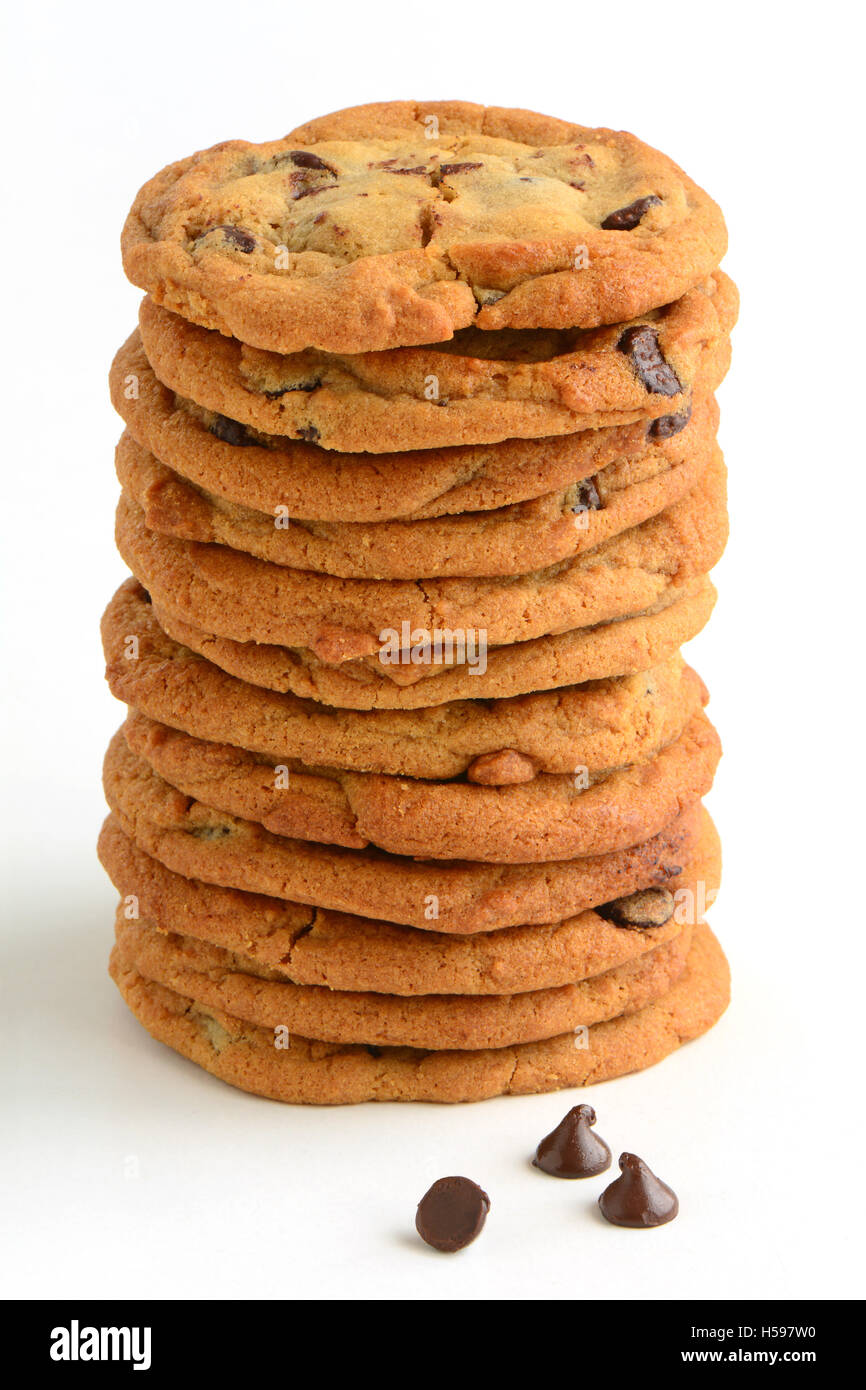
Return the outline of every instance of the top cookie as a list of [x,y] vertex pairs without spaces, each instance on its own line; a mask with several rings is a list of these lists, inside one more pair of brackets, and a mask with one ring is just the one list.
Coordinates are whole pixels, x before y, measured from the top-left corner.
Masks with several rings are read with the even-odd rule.
[[207,328],[281,354],[314,348],[341,354],[444,341],[471,323],[482,329],[591,327],[631,319],[678,298],[715,268],[727,247],[721,210],[674,163],[627,133],[588,128],[522,110],[452,102],[390,102],[350,108],[302,125],[280,140],[258,145],[243,141],[226,141],[167,167],[140,190],[124,227],[122,247],[126,275],[162,305]]

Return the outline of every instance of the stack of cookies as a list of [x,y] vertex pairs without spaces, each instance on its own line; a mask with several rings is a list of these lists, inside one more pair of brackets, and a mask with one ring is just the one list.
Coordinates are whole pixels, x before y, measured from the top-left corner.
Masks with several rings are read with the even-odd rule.
[[707,622],[715,597],[709,574],[727,539],[725,480],[713,393],[727,370],[737,291],[718,267],[727,240],[720,210],[677,166],[633,137],[505,108],[397,102],[339,111],[266,145],[230,141],[169,166],[141,190],[123,232],[124,268],[148,296],[111,372],[112,399],[126,426],[118,447],[118,548],[134,576],[115,593],[102,622],[109,684],[129,713],[107,752],[101,858],[120,895],[111,972],[128,1005],[150,1033],[230,1084],[286,1102],[459,1101],[583,1085],[650,1065],[711,1026],[728,1002],[727,964],[702,915],[719,885],[719,841],[703,805],[720,753],[703,683],[679,651]]

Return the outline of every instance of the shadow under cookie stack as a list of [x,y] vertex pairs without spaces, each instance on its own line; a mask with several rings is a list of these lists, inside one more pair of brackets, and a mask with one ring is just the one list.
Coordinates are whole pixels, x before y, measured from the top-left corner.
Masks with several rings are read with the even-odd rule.
[[339,111],[264,146],[230,141],[168,167],[140,191],[123,233],[124,269],[148,297],[111,370],[112,399],[126,426],[118,447],[117,547],[134,575],[115,594],[102,621],[109,685],[129,713],[107,752],[101,858],[120,895],[111,972],[130,1009],[153,1036],[232,1085],[286,1102],[462,1101],[590,1084],[651,1065],[712,1026],[728,1003],[728,966],[702,914],[719,886],[720,844],[702,802],[721,753],[702,682],[679,651],[708,621],[716,594],[708,576],[727,539],[725,480],[713,393],[727,370],[737,291],[718,267],[727,240],[719,208],[669,160],[629,135],[580,127],[528,112],[453,103],[393,103]]

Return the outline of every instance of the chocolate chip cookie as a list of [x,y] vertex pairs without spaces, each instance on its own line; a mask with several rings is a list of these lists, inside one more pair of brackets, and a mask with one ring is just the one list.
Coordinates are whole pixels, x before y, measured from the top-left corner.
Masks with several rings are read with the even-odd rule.
[[276,352],[309,348],[351,353],[442,341],[473,322],[483,329],[586,326],[623,321],[682,296],[716,266],[727,248],[724,223],[717,205],[665,156],[626,133],[583,127],[534,113],[461,102],[389,102],[347,109],[297,128],[285,138],[260,145],[230,140],[170,165],[141,188],[127,220],[121,241],[126,275],[168,307],[205,326]]
[[395,855],[422,855],[430,859],[529,864],[612,852],[641,842],[660,832],[684,806],[709,792],[720,754],[719,738],[703,713],[693,717],[677,738],[649,762],[578,777],[539,773],[529,781],[487,786],[467,781],[434,781],[315,768],[293,762],[279,764],[231,745],[203,742],[134,713],[121,730],[129,748],[179,791],[221,812],[259,823],[276,835],[362,849],[371,845]]
[[141,447],[127,431],[119,442],[115,458],[119,482],[142,510],[148,530],[180,539],[220,544],[287,567],[348,578],[409,579],[423,573],[426,577],[505,576],[533,571],[571,558],[665,510],[692,490],[706,471],[713,449],[714,431],[705,426],[701,436],[685,440],[672,461],[648,454],[614,462],[592,477],[569,485],[565,490],[498,510],[412,522],[354,523],[297,522],[281,503],[271,515],[228,502],[191,484]]
[[267,353],[198,327],[146,299],[140,308],[139,327],[146,355],[158,379],[181,397],[220,415],[226,436],[242,443],[245,428],[315,443],[328,450],[377,453],[499,442],[513,437],[536,438],[677,416],[686,411],[693,393],[714,391],[726,374],[730,355],[729,334],[737,318],[738,296],[731,279],[719,272],[681,298],[630,324],[589,331],[504,330],[492,334],[469,329],[447,344],[347,356],[312,352],[288,355]]
[[686,875],[703,885],[703,903],[712,904],[720,881],[721,859],[718,837],[708,815],[703,812],[696,846],[690,851],[685,839],[681,848],[689,864],[663,886],[643,891],[669,901],[664,922],[624,930],[610,921],[609,905],[548,924],[509,927],[463,936],[406,927],[202,882],[174,873],[131,841],[113,815],[106,820],[99,838],[99,857],[129,912],[131,906],[160,932],[180,932],[240,955],[279,978],[335,990],[363,990],[395,995],[500,995],[552,988],[611,970],[674,938],[679,932],[688,902],[682,891]]
[[[309,650],[264,643],[239,642],[204,631],[153,602],[153,609],[164,632],[226,671],[250,683],[348,709],[423,709],[462,699],[499,699],[586,682],[610,675],[631,674],[660,663],[703,629],[713,610],[717,592],[707,576],[698,576],[679,585],[645,612],[564,633],[487,649],[486,670],[455,659],[437,664],[413,663],[411,649],[403,652],[407,664],[392,664],[371,656],[345,661],[336,666],[323,662]],[[141,585],[128,579],[109,604],[105,621],[127,632],[137,632]]]
[[333,664],[386,651],[397,665],[402,633],[444,634],[495,646],[592,625],[647,609],[685,582],[708,571],[720,558],[727,536],[724,463],[718,451],[698,487],[663,513],[571,560],[522,577],[495,579],[443,579],[415,582],[350,580],[287,569],[221,546],[181,541],[149,531],[139,506],[125,493],[118,507],[116,540],[123,559],[162,608],[203,629],[237,640],[306,647],[321,659]]
[[156,721],[213,743],[234,743],[277,764],[305,763],[339,769],[443,779],[461,777],[490,785],[529,780],[539,772],[573,774],[579,767],[596,774],[624,764],[645,762],[674,740],[709,697],[701,679],[677,655],[634,676],[607,679],[512,699],[453,702],[417,711],[343,710],[257,687],[232,677],[201,656],[171,640],[161,629],[150,606],[140,599],[109,607],[102,624],[108,684],[116,697]]
[[[314,444],[252,429],[178,395],[160,382],[149,365],[137,330],[116,354],[109,377],[112,402],[135,440],[165,465],[198,488],[222,500],[276,517],[281,508],[292,521],[352,524],[363,545],[369,533],[361,524],[394,521],[424,521],[458,514],[497,510],[568,489],[603,472],[611,463],[640,459],[647,477],[679,463],[703,440],[707,422],[714,431],[718,413],[714,403],[697,396],[688,410],[626,425],[531,440],[513,439],[485,445],[473,444],[378,454],[330,452]],[[221,339],[210,340],[219,350]]]
[[555,921],[651,885],[664,884],[683,870],[684,842],[692,847],[699,824],[698,802],[683,807],[657,835],[625,850],[536,864],[505,864],[416,860],[368,848],[362,851],[291,839],[270,833],[261,824],[218,811],[176,790],[134,754],[119,733],[112,741],[104,764],[104,786],[109,806],[134,843],[176,873],[210,883],[439,932],[464,934],[516,925]]
[[499,1049],[438,1051],[314,1042],[296,1035],[283,1036],[194,1001],[144,977],[114,953],[110,971],[130,1010],[153,1036],[223,1080],[256,1094],[292,1103],[342,1104],[373,1100],[407,1100],[441,1102],[479,1100],[502,1094],[530,1094],[595,1083],[651,1066],[709,1029],[725,1011],[730,995],[729,970],[720,947],[708,926],[696,926],[685,970],[667,994],[634,1014],[591,1026],[585,1034],[567,1033],[546,1041]]
[[407,1046],[433,1050],[486,1049],[537,1041],[638,1011],[667,993],[685,969],[693,928],[685,925],[673,939],[606,973],[548,990],[527,991],[517,995],[455,996],[436,994],[407,997],[301,985],[278,978],[241,956],[177,933],[161,933],[144,919],[128,921],[120,910],[116,926],[117,963],[206,1007],[225,1011],[268,1031],[283,1029],[317,1041],[390,1047]]

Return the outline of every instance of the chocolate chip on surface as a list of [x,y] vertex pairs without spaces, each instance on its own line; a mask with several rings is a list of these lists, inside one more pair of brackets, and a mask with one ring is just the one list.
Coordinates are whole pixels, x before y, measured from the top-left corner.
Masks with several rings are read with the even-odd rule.
[[645,1162],[634,1154],[624,1152],[619,1159],[621,1176],[609,1185],[598,1199],[601,1212],[611,1224],[633,1228],[650,1228],[669,1222],[678,1215],[679,1203],[675,1193],[653,1173]]
[[664,358],[660,349],[656,330],[647,323],[626,328],[617,342],[617,349],[629,357],[641,381],[649,392],[671,396],[678,394],[683,388],[676,374]]
[[333,182],[311,187],[307,186],[301,186],[293,195],[295,201],[328,191],[332,191],[336,186]]
[[647,195],[609,214],[601,223],[601,228],[605,230],[630,230],[639,224],[645,214],[651,206],[661,204],[661,199],[655,195]]
[[228,417],[217,414],[209,425],[209,432],[223,442],[238,447],[245,447],[254,445],[256,441],[249,436],[243,424]]
[[571,508],[573,512],[580,513],[590,510],[601,510],[602,504],[594,476],[582,480],[576,484],[576,496]]
[[232,225],[222,225],[208,230],[213,231],[221,231],[226,242],[247,254],[251,253],[256,247],[256,240],[255,236],[239,227]]
[[419,1235],[427,1244],[440,1251],[450,1253],[463,1249],[477,1237],[484,1225],[490,1206],[490,1198],[477,1184],[465,1177],[451,1176],[436,1181],[421,1200],[417,1208],[415,1224]]
[[673,915],[676,906],[674,897],[670,890],[662,887],[652,887],[611,901],[595,908],[597,914],[617,926],[633,929],[657,928],[666,924]]
[[582,1178],[596,1175],[606,1170],[611,1163],[611,1149],[591,1128],[596,1122],[596,1114],[593,1108],[585,1103],[571,1109],[556,1128],[539,1143],[532,1165],[553,1176],[568,1179]]
[[337,176],[336,170],[312,152],[303,150],[293,150],[287,152],[286,156],[296,167],[308,169],[323,170],[335,177]]
[[294,392],[312,393],[320,388],[322,384],[321,378],[313,378],[305,381],[297,381],[279,388],[267,390],[262,393],[267,399],[278,399],[287,394]]
[[439,171],[440,175],[446,177],[455,174],[479,169],[483,167],[482,162],[464,162],[460,163],[445,163],[440,166]]
[[314,426],[308,426],[300,429],[296,432],[296,437],[306,442],[313,443],[317,442],[320,437],[320,431]]
[[684,412],[659,417],[648,425],[646,435],[648,439],[666,439],[682,431],[689,422],[692,414],[692,408],[690,404]]

